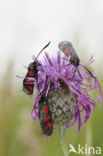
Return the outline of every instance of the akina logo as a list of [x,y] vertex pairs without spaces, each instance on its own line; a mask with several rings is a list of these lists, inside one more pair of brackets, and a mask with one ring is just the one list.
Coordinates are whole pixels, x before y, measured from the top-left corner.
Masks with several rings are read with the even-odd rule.
[[72,154],[72,152],[78,154],[82,155],[82,154],[86,155],[84,154],[90,154],[94,155],[92,154],[100,155],[102,152],[101,147],[97,146],[99,147],[94,147],[90,146],[92,147],[86,145],[88,144],[85,144],[85,146],[81,146],[79,143],[76,150],[72,144],[69,144],[69,156],[71,152]]

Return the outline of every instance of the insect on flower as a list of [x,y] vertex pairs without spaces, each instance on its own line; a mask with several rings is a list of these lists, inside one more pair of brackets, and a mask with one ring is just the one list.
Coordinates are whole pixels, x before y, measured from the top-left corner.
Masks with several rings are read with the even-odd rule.
[[29,95],[33,94],[34,84],[34,78],[36,80],[37,84],[38,87],[38,73],[39,69],[38,71],[38,66],[42,66],[41,65],[37,59],[42,51],[47,47],[49,46],[50,42],[41,50],[36,58],[36,61],[33,62],[29,64],[28,69],[28,71],[23,81],[23,91]]
[[[101,87],[99,83],[97,77],[95,82],[88,72],[88,75],[85,70],[82,70],[81,73],[83,76],[82,78],[77,75],[78,74],[73,74],[75,71],[75,66],[71,66],[71,65],[66,67],[64,66],[68,63],[67,62],[64,58],[63,62],[61,58],[60,52],[58,52],[57,57],[53,58],[55,57],[50,58],[48,54],[46,52],[44,59],[42,63],[42,69],[38,75],[39,81],[39,87],[42,91],[40,95],[38,88],[36,86],[37,94],[34,101],[33,109],[31,115],[34,121],[39,118],[40,122],[40,124],[43,134],[49,136],[51,135],[53,131],[53,127],[56,126],[60,125],[64,126],[68,128],[72,127],[77,121],[78,123],[78,133],[82,127],[83,123],[87,122],[91,114],[92,110],[92,105],[94,109],[96,105],[96,103],[89,94],[89,91],[93,90],[97,88],[99,89],[99,95],[98,100],[100,100],[100,107],[102,103],[102,94]],[[89,66],[93,60],[92,56],[86,65]],[[87,80],[90,79],[90,81]]]
[[[74,74],[78,68],[79,64],[80,66],[80,61],[75,51],[71,55],[71,60],[69,56],[70,67],[68,63],[68,66],[64,55],[63,61],[61,58],[61,54],[62,53],[58,52],[56,57],[50,57],[48,53],[45,53],[44,60],[39,63],[37,59],[38,58],[33,57],[34,62],[31,63],[28,68],[28,72],[24,80],[25,84],[23,81],[25,91],[28,95],[33,93],[33,89],[35,86],[37,93],[34,102],[33,108],[31,114],[33,121],[40,120],[40,123],[41,129],[44,135],[50,136],[51,135],[53,131],[53,127],[58,126],[63,126],[67,128],[69,128],[73,126],[77,121],[78,123],[78,133],[83,126],[83,124],[87,122],[91,114],[92,110],[94,110],[96,105],[96,103],[92,98],[88,92],[97,89],[99,90],[99,94],[97,102],[99,99],[100,101],[100,107],[102,104],[102,91],[101,87],[97,78],[94,79],[91,75],[84,70],[81,70],[81,73],[82,77],[78,76],[78,74]],[[89,66],[93,61],[93,57],[91,57],[87,63],[82,67],[80,68],[82,69]],[[35,83],[30,83],[34,80],[36,82],[36,86]],[[51,43],[48,43],[43,49],[49,45]],[[73,47],[69,47],[74,51]],[[28,86],[32,88],[28,89]],[[74,56],[75,53],[75,58]]]
[[68,61],[75,66],[80,76],[81,77],[82,77],[78,69],[79,64],[80,65],[86,69],[90,75],[94,78],[95,78],[91,72],[84,66],[81,64],[80,64],[80,60],[75,50],[72,45],[69,41],[63,41],[59,43],[58,46],[61,51],[68,57]]
[[45,86],[41,94],[41,96],[38,103],[39,107],[38,105],[39,109],[38,107],[39,111],[39,115],[40,123],[43,134],[48,135],[46,136],[50,136],[52,134],[53,128],[52,118],[48,103],[46,95],[46,93],[48,86],[47,82],[48,78],[48,76],[46,76],[46,79]]

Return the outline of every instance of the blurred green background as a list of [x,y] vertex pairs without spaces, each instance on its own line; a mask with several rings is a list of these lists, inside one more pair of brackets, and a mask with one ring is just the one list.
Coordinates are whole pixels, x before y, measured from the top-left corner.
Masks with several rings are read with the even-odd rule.
[[[1,80],[2,89],[0,91],[0,145],[0,156],[63,156],[62,150],[61,148],[59,135],[58,130],[54,130],[49,142],[48,138],[45,142],[40,128],[39,121],[36,121],[34,124],[30,114],[33,104],[32,100],[28,99],[28,96],[24,93],[22,91],[22,79],[17,79],[13,73],[14,64],[11,60]],[[69,144],[72,144],[77,150],[77,145],[80,144],[84,147],[86,143],[89,146],[94,146],[92,147],[100,146],[103,150],[103,121],[102,123],[103,117],[103,108],[98,109],[99,103],[97,103],[96,109],[93,111],[88,122],[85,124],[79,134],[78,135],[77,129],[77,125],[71,128],[66,130],[66,139],[68,146],[68,151],[69,149]],[[97,89],[96,91],[92,93],[93,98],[97,98],[98,93]],[[14,77],[18,83],[14,84],[13,82]],[[102,87],[103,85],[103,84],[101,80],[101,77],[99,77],[100,82]],[[71,153],[70,156],[74,156],[77,154]]]

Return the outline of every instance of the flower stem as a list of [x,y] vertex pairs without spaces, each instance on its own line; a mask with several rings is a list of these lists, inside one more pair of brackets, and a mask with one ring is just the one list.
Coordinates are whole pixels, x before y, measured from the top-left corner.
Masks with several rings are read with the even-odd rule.
[[65,128],[64,127],[60,125],[59,127],[59,131],[61,142],[62,149],[64,154],[64,156],[69,156],[68,151],[67,145],[65,141]]

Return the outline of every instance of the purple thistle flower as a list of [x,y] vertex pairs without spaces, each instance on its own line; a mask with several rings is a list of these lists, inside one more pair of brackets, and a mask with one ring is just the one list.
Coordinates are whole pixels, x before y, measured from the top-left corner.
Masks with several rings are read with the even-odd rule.
[[[97,78],[94,78],[81,66],[78,67],[81,77],[80,76],[76,71],[76,67],[71,64],[70,65],[66,59],[65,61],[65,58],[62,59],[59,51],[56,58],[52,57],[51,59],[48,54],[48,53],[45,54],[44,59],[41,63],[40,61],[41,66],[38,67],[39,72],[38,73],[38,86],[34,86],[36,87],[37,94],[34,100],[34,102],[33,109],[31,114],[34,121],[39,118],[39,110],[38,105],[41,95],[41,94],[44,89],[46,83],[47,89],[45,95],[47,98],[48,103],[50,110],[53,124],[58,125],[63,125],[68,128],[72,127],[77,121],[78,123],[78,132],[79,132],[83,125],[83,123],[87,122],[90,116],[92,110],[95,109],[96,103],[98,101],[94,101],[91,97],[89,93],[89,91],[93,90],[97,88],[99,89],[99,95],[97,100],[100,100],[100,107],[102,103],[102,90]],[[93,57],[89,58],[91,59],[83,66],[88,67],[93,61]],[[33,61],[37,61],[35,57],[33,57]],[[48,76],[47,85],[46,82],[46,76]]]

